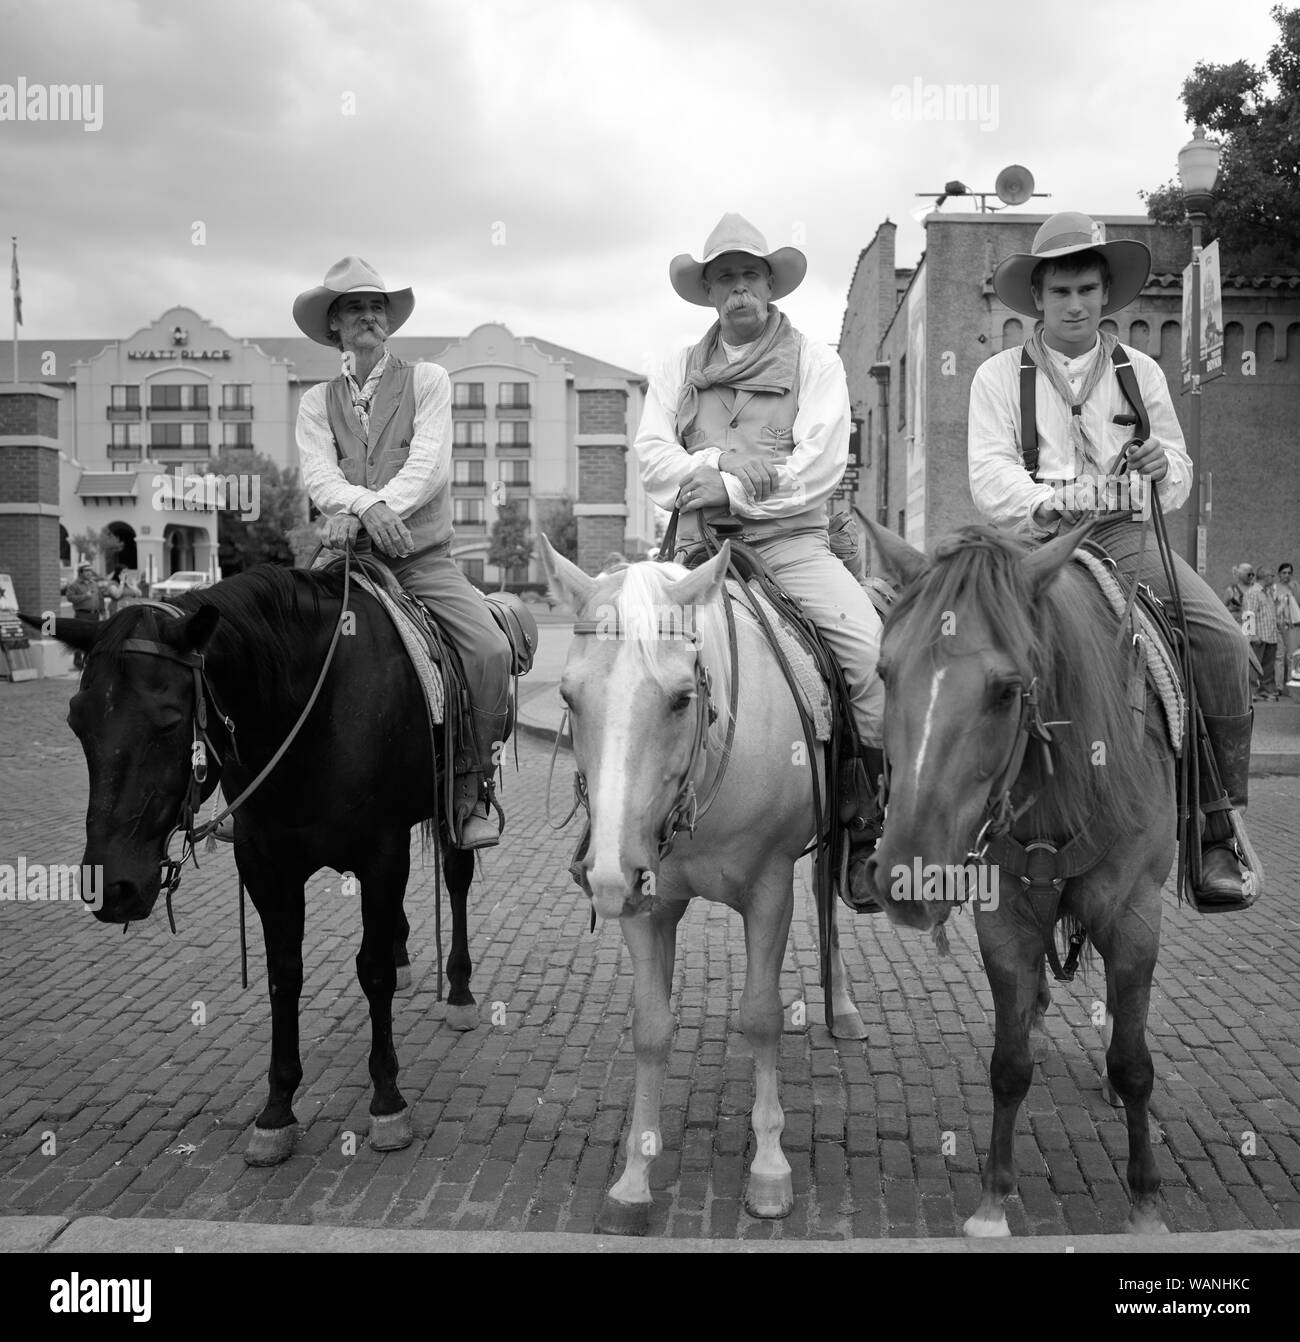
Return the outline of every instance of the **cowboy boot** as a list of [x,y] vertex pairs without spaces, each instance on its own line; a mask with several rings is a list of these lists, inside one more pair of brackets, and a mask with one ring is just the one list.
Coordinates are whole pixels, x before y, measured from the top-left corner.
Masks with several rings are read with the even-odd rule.
[[1228,805],[1243,818],[1246,811],[1253,712],[1233,717],[1204,717],[1207,737],[1227,799],[1227,803],[1201,803],[1205,819],[1202,835],[1201,879],[1193,893],[1196,902],[1208,912],[1225,912],[1247,907],[1254,902],[1255,894],[1246,890],[1243,865],[1234,840],[1228,813]]
[[883,911],[874,888],[866,878],[866,866],[881,836],[883,828],[883,813],[881,781],[884,771],[883,750],[864,745],[862,757],[847,763],[851,769],[851,781],[842,798],[841,815],[849,836],[849,869],[847,890],[840,890],[843,901],[856,913],[875,913]]
[[[490,776],[486,778],[476,769],[455,775],[454,813],[456,822],[457,846],[463,850],[473,850],[497,845],[504,826],[504,814],[494,796]],[[498,823],[492,819],[490,808],[494,808],[500,818]]]

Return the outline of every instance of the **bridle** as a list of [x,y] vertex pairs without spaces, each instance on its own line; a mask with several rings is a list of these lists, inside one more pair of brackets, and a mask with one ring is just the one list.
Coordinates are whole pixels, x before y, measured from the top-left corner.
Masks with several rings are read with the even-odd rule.
[[[713,779],[702,802],[697,797],[695,781],[704,754],[707,730],[717,720],[717,710],[713,701],[711,677],[705,664],[698,630],[685,634],[662,615],[655,636],[690,643],[693,650],[693,672],[696,706],[695,720],[689,755],[658,837],[658,856],[660,861],[672,851],[677,834],[684,829],[693,837],[697,824],[707,813],[717,796],[727,769],[734,741],[738,684],[735,623],[729,596],[723,591],[728,627],[730,666],[730,684],[727,727],[724,745]],[[597,620],[577,620],[573,627],[574,634],[615,639],[624,637],[624,628],[616,614]],[[565,825],[580,806],[589,813],[590,805],[585,774],[575,769],[574,782],[575,801]],[[568,710],[556,736],[556,750],[570,716]]]
[[[194,695],[191,711],[192,738],[189,775],[178,806],[176,819],[163,844],[162,885],[171,932],[177,933],[171,900],[180,883],[182,867],[191,859],[198,866],[196,851],[198,842],[214,835],[220,824],[254,793],[287,752],[313,708],[327,676],[348,614],[351,566],[355,556],[350,544],[345,553],[343,593],[339,617],[323,664],[310,698],[284,741],[252,782],[221,812],[197,827],[194,820],[201,804],[203,786],[208,780],[209,753],[220,769],[222,760],[208,733],[208,701],[227,733],[232,758],[239,763],[234,721],[220,709],[207,676],[204,653],[178,650],[154,639],[128,638],[122,644],[122,652],[154,656],[178,663],[191,671]],[[132,604],[155,607],[176,618],[185,618],[188,613],[169,603],[153,600],[139,600]],[[172,842],[178,833],[186,837],[178,860],[170,856]]]

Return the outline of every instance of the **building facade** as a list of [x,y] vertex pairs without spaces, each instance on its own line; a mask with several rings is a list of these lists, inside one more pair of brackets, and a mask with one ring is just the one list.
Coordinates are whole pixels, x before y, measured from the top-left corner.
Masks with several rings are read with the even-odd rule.
[[[992,288],[992,271],[1007,255],[1028,251],[1045,214],[996,214],[931,214],[926,221],[926,252],[913,270],[895,267],[893,223],[885,222],[861,254],[850,288],[839,349],[846,368],[854,417],[862,426],[862,467],[854,503],[875,519],[920,547],[977,517],[968,491],[966,429],[970,386],[976,369],[986,358],[1027,338],[1033,322],[1003,307]],[[1269,567],[1300,552],[1300,275],[1241,275],[1225,256],[1223,266],[1224,376],[1203,384],[1199,475],[1207,507],[1205,573],[1216,589],[1227,588],[1232,564],[1245,560]],[[1155,224],[1143,217],[1099,217],[1109,239],[1133,238],[1146,243],[1153,256],[1152,276],[1137,300],[1101,326],[1156,360],[1164,371],[1186,436],[1191,398],[1182,394],[1182,270],[1190,259],[1190,231]],[[1180,509],[1170,523],[1170,534],[1180,551],[1187,552],[1187,512]]]
[[[77,540],[109,529],[122,545],[116,560],[153,581],[185,568],[217,575],[217,509],[248,507],[233,478],[198,483],[207,465],[225,449],[247,449],[268,456],[280,469],[299,467],[294,428],[302,394],[339,373],[339,353],[303,337],[237,338],[179,306],[123,340],[27,341],[20,343],[21,383],[52,391],[46,416],[57,413],[59,559],[68,567],[84,556]],[[524,504],[534,537],[560,501],[569,499],[577,519],[579,563],[596,572],[612,551],[639,556],[656,544],[655,509],[625,461],[644,402],[643,376],[543,340],[516,337],[504,326],[490,322],[463,338],[396,336],[388,342],[394,353],[411,362],[430,360],[448,369],[453,385],[453,553],[471,578],[492,586],[503,577],[487,559],[492,524],[503,504]],[[505,577],[514,583],[544,579],[539,558]]]

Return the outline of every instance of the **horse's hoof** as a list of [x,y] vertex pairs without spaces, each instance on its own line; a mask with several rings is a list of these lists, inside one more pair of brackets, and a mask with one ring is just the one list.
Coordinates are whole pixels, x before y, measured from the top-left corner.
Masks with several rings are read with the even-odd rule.
[[995,1217],[978,1213],[969,1218],[963,1225],[963,1234],[970,1238],[1003,1238],[1010,1237],[1010,1231],[1005,1214],[1000,1212]]
[[1129,1233],[1137,1235],[1162,1235],[1170,1233],[1158,1212],[1152,1210],[1144,1212],[1133,1211],[1127,1223],[1126,1229]]
[[867,1031],[859,1013],[855,1010],[851,1013],[833,1016],[831,1034],[835,1039],[860,1040],[867,1038]]
[[1102,1080],[1102,1094],[1105,1101],[1114,1107],[1119,1108],[1123,1106],[1123,1101],[1107,1075]]
[[369,1141],[372,1148],[377,1151],[388,1151],[404,1149],[411,1144],[413,1137],[409,1116],[409,1109],[404,1109],[396,1113],[385,1115],[372,1115],[370,1121]]
[[409,990],[412,985],[412,973],[409,965],[396,966],[396,971],[395,992],[403,992]]
[[745,1196],[745,1207],[751,1216],[766,1219],[779,1219],[789,1215],[793,1209],[794,1202],[791,1175],[757,1175],[751,1174]]
[[1046,1061],[1050,1050],[1050,1038],[1045,1030],[1035,1029],[1030,1032],[1030,1048],[1032,1061],[1036,1064],[1041,1065]]
[[595,1233],[608,1235],[641,1237],[648,1233],[649,1215],[652,1203],[623,1203],[607,1195],[604,1201],[601,1212],[595,1227]]
[[268,1167],[283,1163],[292,1153],[297,1142],[298,1128],[295,1122],[281,1128],[268,1130],[255,1125],[244,1154],[245,1164],[255,1167]]
[[478,1007],[475,1003],[466,1005],[449,1005],[447,1012],[446,1021],[450,1028],[463,1032],[467,1032],[477,1028],[479,1021]]

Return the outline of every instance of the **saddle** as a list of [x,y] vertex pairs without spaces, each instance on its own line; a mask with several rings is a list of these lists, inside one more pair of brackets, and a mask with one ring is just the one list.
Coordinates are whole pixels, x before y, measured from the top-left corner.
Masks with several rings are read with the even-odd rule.
[[[388,567],[368,556],[354,554],[352,579],[375,598],[388,615],[402,641],[424,693],[432,744],[438,727],[442,727],[445,759],[443,810],[449,833],[456,833],[453,796],[455,775],[471,769],[475,763],[473,751],[472,699],[459,656],[424,603],[406,592]],[[538,629],[533,615],[517,597],[509,593],[485,594],[484,602],[510,645],[512,682],[505,737],[513,733],[518,696],[518,677],[530,671],[538,642]],[[345,556],[335,555],[314,567],[325,574],[340,571]]]

